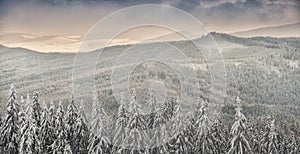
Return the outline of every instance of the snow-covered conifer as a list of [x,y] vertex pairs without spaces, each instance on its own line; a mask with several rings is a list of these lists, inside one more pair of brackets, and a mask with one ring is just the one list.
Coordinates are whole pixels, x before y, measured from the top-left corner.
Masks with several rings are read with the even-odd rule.
[[199,114],[200,113],[196,121],[197,131],[196,129],[197,133],[197,138],[199,138],[207,132],[209,128],[210,122],[209,118],[207,116],[207,108],[208,104],[205,102],[203,102],[200,108]]
[[[40,129],[38,125],[38,121],[36,119],[36,113],[38,112],[35,112],[36,107],[33,103],[30,107],[28,104],[27,109],[28,113],[25,116],[25,121],[22,126],[20,132],[21,133],[20,142],[19,152],[22,153],[37,153],[41,152],[40,132]],[[41,118],[42,117],[38,118],[41,119]]]
[[105,111],[104,110],[103,102],[101,102],[99,103],[97,98],[95,96],[93,104],[92,119],[90,130],[90,135],[88,148],[88,152],[91,153],[106,153],[109,147],[109,140],[108,136],[107,123],[106,118],[107,120],[107,115]]
[[75,107],[74,98],[74,94],[72,94],[69,106],[68,106],[66,114],[65,125],[67,141],[69,142],[69,146],[70,145],[72,150],[76,149],[75,148],[76,132],[75,127],[78,116],[78,111],[76,105]]
[[125,108],[125,101],[123,100],[123,96],[122,96],[119,107],[118,108],[117,121],[116,119],[115,129],[114,129],[112,142],[114,147],[113,148],[114,152],[116,153],[118,151],[122,151],[122,149],[125,137],[126,137],[125,126],[126,128],[128,120],[127,113],[127,112]]
[[208,105],[206,101],[203,101],[199,112],[200,114],[197,119],[196,123],[197,129],[196,127],[197,141],[196,148],[197,152],[202,153],[214,153],[216,149],[215,144],[212,140],[211,135],[210,127],[211,123],[207,115],[207,109]]
[[219,118],[217,118],[214,123],[213,123],[209,132],[207,133],[210,133],[210,138],[212,141],[213,147],[215,151],[215,152],[220,153],[225,153],[226,149],[225,150],[226,146],[226,134],[224,130],[224,126],[221,122]]
[[152,129],[153,128],[154,120],[156,112],[156,104],[157,102],[155,96],[155,92],[153,88],[151,91],[149,103],[148,108],[149,115],[148,118],[148,128]]
[[23,97],[24,96],[21,96],[20,103],[20,109],[18,114],[19,120],[19,124],[21,128],[25,123],[26,119],[25,120],[26,108],[27,110],[26,106],[27,108],[26,102]]
[[78,114],[78,118],[76,119],[74,136],[75,138],[75,146],[73,152],[74,153],[86,153],[88,152],[87,147],[88,147],[89,133],[89,129],[87,125],[87,122],[84,110],[82,104],[83,103],[81,103]]
[[251,149],[249,144],[245,136],[246,128],[245,121],[246,123],[246,118],[242,112],[242,110],[240,106],[240,101],[241,101],[239,97],[238,96],[236,100],[237,104],[235,110],[236,112],[235,117],[235,121],[232,126],[231,129],[230,133],[231,133],[233,137],[231,140],[231,146],[228,152],[228,154],[235,153],[247,153],[245,152],[251,153]]
[[32,104],[32,109],[33,115],[32,113],[33,118],[36,122],[37,126],[40,127],[41,121],[41,117],[42,109],[40,104],[38,92],[34,92],[32,103],[31,106]]
[[186,118],[183,114],[182,108],[181,107],[181,103],[179,103],[178,100],[175,106],[174,115],[175,117],[173,119],[173,128],[175,128],[175,131],[174,131],[176,134],[177,135],[173,143],[174,149],[176,154],[177,153],[186,153],[187,151],[187,146],[185,138],[185,130],[186,124],[185,122]]
[[55,124],[56,135],[62,134],[64,135],[66,134],[65,131],[64,117],[65,113],[63,108],[62,103],[60,100],[59,103],[56,113]]
[[3,152],[6,153],[17,153],[18,149],[18,106],[16,100],[16,93],[14,87],[14,85],[11,85],[8,97],[7,111],[7,115],[3,124],[3,126],[1,132],[1,144],[4,145]]
[[50,101],[50,106],[48,112],[48,117],[50,126],[50,130],[53,135],[52,138],[54,138],[55,134],[55,129],[56,115],[55,106],[53,102],[53,100]]
[[264,152],[267,153],[278,153],[278,142],[277,135],[275,127],[275,119],[274,119],[269,123],[268,124],[266,128],[266,132],[263,135],[262,141],[261,142],[263,146]]
[[0,115],[0,130],[1,130],[3,123],[2,115]]
[[71,146],[68,144],[66,144],[63,154],[73,154],[72,149],[71,151]]
[[66,146],[68,145],[67,141],[66,141],[64,132],[62,131],[60,131],[57,137],[54,142],[51,146],[52,152],[54,154],[63,154],[67,148]]
[[150,141],[149,148],[151,148],[151,153],[163,153],[167,152],[167,148],[165,143],[167,142],[169,137],[170,137],[168,133],[167,127],[165,125],[166,120],[165,119],[161,110],[159,110],[155,115],[153,123],[153,129],[152,127],[153,135],[150,137]]
[[188,122],[185,130],[186,142],[187,146],[187,150],[190,154],[191,153],[195,151],[196,143],[196,141],[197,137],[196,139],[197,133],[195,125],[196,127],[196,120],[194,116],[194,113],[190,112],[189,112],[187,116],[187,119],[186,119]]
[[53,144],[52,142],[51,149],[53,154],[58,154],[63,153],[66,145],[68,144],[66,139],[66,135],[64,121],[64,112],[63,107],[60,100],[56,113],[55,118],[55,127],[54,125],[55,130],[54,135],[55,133],[55,138]]
[[27,127],[22,135],[20,142],[20,153],[33,153],[31,154],[39,153],[41,151],[40,146],[39,133],[39,129],[35,121],[29,117],[28,116],[28,120],[26,122]]
[[167,98],[165,102],[163,103],[162,110],[164,114],[165,119],[169,120],[170,119],[173,117],[175,110],[176,106],[178,102],[174,102],[176,101],[172,98],[172,99]]
[[30,107],[31,101],[30,96],[27,92],[26,101],[26,106],[24,106],[25,112],[24,110],[25,114],[28,114],[30,111]]
[[45,109],[44,107],[42,114],[42,118],[40,130],[40,134],[41,152],[43,153],[47,153],[51,152],[51,145],[54,141],[53,138],[54,134],[53,133],[53,128],[51,126],[50,122],[49,111],[47,107]]
[[147,133],[145,132],[147,128],[147,124],[145,120],[141,115],[140,109],[140,105],[138,103],[136,99],[135,91],[132,92],[132,97],[130,105],[130,112],[128,124],[128,128],[130,128],[128,134],[124,140],[124,144],[128,147],[132,149],[129,150],[132,152],[138,152],[144,148],[148,146],[149,142],[149,138]]

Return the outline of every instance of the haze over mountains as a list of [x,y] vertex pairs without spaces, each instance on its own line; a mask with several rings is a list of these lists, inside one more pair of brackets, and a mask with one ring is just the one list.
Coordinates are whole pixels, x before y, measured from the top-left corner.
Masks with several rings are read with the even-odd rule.
[[79,48],[82,37],[80,36],[72,35],[68,36],[54,35],[45,35],[41,36],[29,34],[19,33],[0,33],[0,44],[10,47],[20,47],[29,49],[42,52],[75,52],[73,51]]
[[[224,59],[227,76],[226,91],[224,95],[229,98],[225,100],[225,104],[232,102],[236,95],[240,96],[247,111],[256,110],[258,109],[267,112],[279,113],[279,115],[286,116],[287,114],[300,116],[299,100],[300,72],[300,38],[277,38],[265,37],[243,38],[225,34],[211,33],[220,48]],[[72,71],[74,63],[75,53],[42,53],[22,48],[11,48],[0,46],[0,68],[1,76],[0,93],[1,109],[5,109],[6,97],[11,82],[15,84],[19,96],[26,96],[27,92],[39,91],[42,100],[47,100],[68,99],[72,89]],[[95,77],[97,90],[102,92],[105,96],[101,97],[107,102],[107,106],[112,109],[116,109],[117,105],[111,94],[111,82],[110,75],[113,68],[108,67],[118,59],[118,55],[133,45],[122,45],[105,48],[106,52],[98,62],[97,64]],[[189,61],[193,67],[187,67],[187,69],[193,69],[199,77],[199,81],[192,81],[197,82],[201,85],[201,90],[196,92],[192,92],[190,97],[197,96],[208,97],[211,78],[208,66],[209,65],[201,54],[197,55],[197,50],[191,42],[185,41],[175,41],[170,43],[190,56]],[[156,43],[144,44],[136,45],[141,52],[150,48],[160,49],[164,43]],[[206,41],[209,37],[205,36],[195,40],[202,44],[201,52],[206,52]],[[100,50],[95,51],[82,54],[82,56],[89,56],[93,57],[99,55]],[[170,83],[175,82],[172,78],[165,77],[161,82]],[[148,74],[147,69],[143,72],[138,71],[133,76]],[[78,78],[83,81],[87,78],[84,73]],[[159,74],[163,73],[168,77],[168,72],[156,72]],[[118,67],[126,67],[124,64]],[[134,79],[142,79],[137,77]]]
[[[0,35],[0,44],[9,47],[20,47],[42,52],[76,52],[79,48],[84,36],[76,35],[37,35],[21,33],[2,32]],[[101,41],[105,42],[109,42],[109,46],[120,45],[132,44],[139,43],[171,41],[177,41],[187,39],[179,32],[173,32],[169,30],[154,27],[148,28],[143,27],[141,28],[136,28],[126,32],[122,33],[116,38],[107,38]],[[257,37],[261,36],[268,37],[300,37],[300,22],[298,23],[288,24],[284,25],[258,28],[250,30],[231,33],[231,35],[242,37]],[[188,33],[192,40],[201,36],[195,36],[190,33]]]
[[281,37],[300,37],[300,22],[296,23],[277,26],[265,27],[253,29],[252,30],[242,31],[231,33],[232,35],[242,37],[254,37],[258,36]]

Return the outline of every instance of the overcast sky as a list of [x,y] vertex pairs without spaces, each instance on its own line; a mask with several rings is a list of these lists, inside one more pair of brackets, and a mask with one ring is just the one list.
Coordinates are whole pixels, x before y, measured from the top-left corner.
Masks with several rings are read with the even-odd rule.
[[[79,47],[80,43],[79,38],[70,38],[70,36],[84,36],[93,25],[108,15],[123,8],[136,5],[147,4],[161,4],[178,8],[189,13],[199,20],[205,27],[209,31],[214,31],[228,33],[247,30],[256,28],[296,23],[300,21],[300,0],[0,0],[0,44],[12,47],[23,47],[35,50],[47,51],[52,50],[68,50],[72,51]],[[122,42],[125,44],[137,42],[139,39],[154,38],[162,34],[166,34],[169,32],[161,29],[156,28],[142,31],[129,32],[124,36],[129,37],[113,40],[116,42]],[[121,24],[125,24],[125,22],[134,21],[134,18],[152,16],[161,16],[148,10],[135,15],[128,15],[119,23],[113,23],[112,28]],[[52,35],[69,36],[67,38],[47,38],[43,37],[35,38],[29,35],[42,36]],[[14,33],[31,34],[26,36],[22,36],[10,35]],[[188,25],[185,21],[177,21],[181,23]],[[144,35],[138,37],[132,35]]]
[[94,24],[102,18],[111,13],[122,8],[134,5],[151,3],[152,4],[163,4],[173,6],[188,12],[190,13],[198,19],[211,31],[227,32],[232,32],[273,25],[283,25],[283,24],[299,22],[300,16],[300,6],[298,0],[211,0],[0,0],[1,5],[0,20],[1,18],[0,27],[2,32],[21,32],[35,34],[63,34],[72,35],[83,34]]

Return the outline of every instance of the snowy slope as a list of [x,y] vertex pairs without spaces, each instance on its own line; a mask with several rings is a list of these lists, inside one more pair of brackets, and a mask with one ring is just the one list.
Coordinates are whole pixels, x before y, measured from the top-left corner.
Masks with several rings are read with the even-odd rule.
[[[300,79],[300,54],[299,50],[300,38],[282,38],[280,39],[267,37],[245,38],[241,38],[225,34],[211,33],[217,43],[224,58],[227,77],[226,96],[233,97],[238,93],[249,107],[249,112],[257,108],[257,106],[263,104],[267,113],[270,109],[273,112],[282,112],[296,115],[300,115],[299,110],[299,103],[300,97],[299,93]],[[1,108],[3,112],[9,85],[15,83],[18,95],[26,96],[26,92],[39,91],[42,100],[59,99],[68,99],[72,89],[72,71],[75,53],[43,53],[21,48],[11,48],[0,46],[0,71],[1,76],[0,93]],[[105,66],[111,66],[115,61],[120,53],[130,47],[130,45],[125,45],[121,46],[108,47],[99,60],[96,70],[96,84],[98,91],[104,91],[107,104],[111,109],[116,109],[117,105],[113,100],[111,93],[110,76],[112,68]],[[199,95],[207,95],[209,86],[210,78],[209,71],[203,55],[199,52],[194,52],[197,50],[192,43],[186,41],[168,42],[175,46],[189,56],[189,61],[192,65],[199,76],[201,81],[194,81],[200,83],[202,89],[191,94],[192,97]],[[142,51],[148,48],[159,47],[162,43],[138,44],[138,48]],[[207,37],[196,39],[205,48],[205,40]],[[100,50],[86,53],[86,56],[90,54],[99,55]],[[86,77],[83,73],[79,78],[84,81]],[[225,103],[231,103],[229,98]],[[136,76],[141,75],[138,70]]]

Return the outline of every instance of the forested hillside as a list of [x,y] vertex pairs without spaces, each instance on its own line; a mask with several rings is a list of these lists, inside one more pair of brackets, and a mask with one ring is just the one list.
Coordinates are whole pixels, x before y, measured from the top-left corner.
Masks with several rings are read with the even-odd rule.
[[[17,95],[16,91],[12,85],[8,94],[6,106],[6,114],[0,117],[0,134],[1,138],[0,143],[0,153],[20,154],[27,153],[58,153],[62,154],[83,153],[121,153],[125,154],[134,153],[202,153],[263,153],[267,154],[272,153],[288,153],[295,154],[300,152],[300,137],[299,124],[296,119],[278,119],[273,116],[262,118],[249,118],[244,115],[239,97],[233,102],[235,110],[226,120],[222,115],[212,120],[208,115],[207,101],[203,99],[200,103],[196,113],[185,114],[181,111],[180,107],[183,102],[179,102],[174,99],[167,101],[158,109],[155,108],[155,98],[149,104],[149,109],[153,108],[156,112],[146,115],[141,114],[137,100],[135,95],[133,95],[128,108],[124,107],[127,103],[122,100],[119,107],[116,116],[110,117],[107,115],[102,102],[95,97],[93,104],[92,118],[88,121],[86,118],[86,112],[82,107],[84,99],[80,106],[76,106],[74,100],[74,95],[66,102],[61,102],[58,104],[49,103],[49,105],[40,102],[40,96],[38,92],[34,92],[31,97],[28,94],[26,99]],[[153,129],[156,131],[144,131]],[[154,94],[150,95],[154,98]]]
[[[300,54],[299,50],[300,38],[274,38],[266,37],[240,38],[225,34],[211,33],[211,34],[218,45],[223,56],[226,70],[226,79],[225,104],[224,111],[229,113],[233,111],[232,102],[237,94],[241,97],[245,112],[251,116],[262,115],[266,113],[270,113],[283,117],[300,116],[299,109],[300,92],[298,87],[300,86]],[[66,102],[69,91],[72,91],[72,71],[75,57],[75,53],[41,53],[20,48],[9,48],[2,46],[0,49],[0,65],[1,79],[0,90],[1,112],[4,114],[6,93],[11,83],[14,83],[20,95],[26,96],[27,92],[39,91],[42,100],[53,100],[58,103],[57,97]],[[124,46],[107,47],[99,59],[95,73],[96,87],[100,98],[104,100],[105,104],[113,113],[117,111],[118,105],[112,94],[111,80],[110,76],[113,68],[111,66],[118,57],[119,54],[130,47],[132,45],[122,45]],[[196,72],[198,76],[198,81],[192,81],[200,85],[200,90],[191,94],[196,97],[200,96],[204,98],[208,98],[210,84],[211,80],[210,75],[210,71],[204,58],[201,52],[205,52],[205,41],[208,37],[204,37],[194,40],[203,45],[199,52],[192,43],[188,41],[167,42],[176,47],[192,58],[188,60],[194,67],[185,69],[190,69]],[[158,71],[153,71],[153,64],[149,63],[149,65],[144,65],[133,72],[131,80],[138,80],[142,82],[144,77],[153,77],[165,78],[161,80],[176,92],[176,84],[180,84],[170,70]],[[153,43],[151,44],[141,44],[136,46],[141,50],[154,47],[159,47],[162,43]],[[80,55],[99,56],[100,49],[95,51],[82,54]],[[85,81],[85,76],[81,75],[79,79]]]

